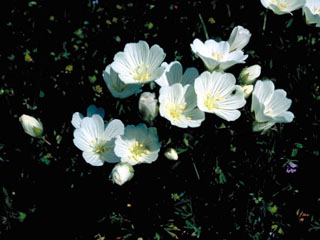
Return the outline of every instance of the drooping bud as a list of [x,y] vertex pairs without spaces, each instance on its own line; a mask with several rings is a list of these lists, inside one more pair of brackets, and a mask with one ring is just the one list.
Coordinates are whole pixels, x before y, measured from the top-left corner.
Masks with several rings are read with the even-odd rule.
[[246,100],[251,94],[254,88],[254,86],[252,85],[245,85],[241,86],[244,93],[244,96]]
[[253,66],[243,68],[239,76],[239,77],[241,81],[242,82],[246,84],[253,84],[256,79],[260,76],[261,72],[261,66],[257,65],[253,65]]
[[147,92],[143,92],[140,96],[139,103],[139,110],[141,114],[143,119],[148,122],[151,122],[157,116],[158,112],[157,100],[154,93]]
[[34,137],[41,137],[43,132],[43,127],[42,123],[33,117],[28,115],[23,114],[23,115],[20,116],[19,120],[25,132],[26,133],[31,136]]
[[132,178],[134,174],[134,170],[131,164],[130,164],[126,162],[120,162],[114,167],[111,173],[111,177],[114,184],[115,183],[121,186],[122,185],[126,182],[132,179]]
[[178,160],[178,155],[175,149],[171,148],[169,148],[164,154],[166,158],[168,158],[170,160]]

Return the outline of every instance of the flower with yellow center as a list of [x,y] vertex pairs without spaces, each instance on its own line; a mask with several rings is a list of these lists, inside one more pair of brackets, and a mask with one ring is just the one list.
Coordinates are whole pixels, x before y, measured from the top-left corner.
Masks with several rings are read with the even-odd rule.
[[141,89],[142,85],[138,84],[126,84],[122,81],[120,79],[117,73],[111,68],[111,64],[109,64],[103,72],[103,77],[108,89],[112,95],[114,97],[122,99],[126,98],[130,96],[141,92]]
[[111,162],[109,163],[119,162],[120,159],[115,155],[114,150],[114,146],[115,138],[120,135],[124,134],[124,126],[121,121],[116,119],[111,121],[107,126],[100,115],[95,114],[90,117],[86,117],[81,120],[80,127],[74,131],[74,137],[73,141],[76,147],[83,151],[82,155],[86,162],[94,166],[100,166],[104,164],[104,162]]
[[[204,42],[204,43],[198,39],[195,39],[191,45],[190,45],[193,52],[199,57],[200,57],[210,72],[218,69],[225,70],[234,65],[240,63],[244,63],[248,55],[244,55],[243,51],[239,49],[231,49],[229,41],[223,41],[217,42],[211,39]],[[233,41],[236,39],[232,39]]]
[[268,80],[264,81],[258,80],[254,88],[252,95],[252,100],[251,111],[253,111],[255,115],[255,121],[253,124],[253,131],[261,131],[263,133],[275,124],[278,123],[285,123],[292,122],[294,116],[292,112],[287,111],[291,105],[292,101],[286,97],[286,93],[284,90],[280,89],[275,90],[274,83]]
[[306,3],[304,7],[303,8],[303,14],[305,15],[306,23],[309,24],[316,24],[316,27],[320,27],[320,0],[306,0]]
[[292,11],[299,9],[303,7],[306,1],[307,0],[260,0],[263,6],[268,9],[272,10],[275,14],[279,15],[286,14],[291,14],[292,16]]
[[111,65],[112,69],[118,74],[119,78],[123,83],[128,84],[142,84],[153,81],[157,79],[163,74],[164,68],[160,66],[166,56],[162,48],[157,45],[153,45],[150,49],[148,43],[144,41],[140,41],[137,43],[130,43],[126,44],[123,52],[118,52],[114,57],[114,61]]
[[193,86],[188,84],[184,86],[180,83],[176,83],[171,86],[164,86],[160,88],[160,93],[159,100],[160,104],[159,111],[161,116],[169,120],[171,124],[182,128],[193,127],[200,127],[201,123],[205,118],[204,113],[197,108],[197,102],[196,97]]
[[197,78],[196,78],[194,87],[197,97],[197,104],[200,110],[205,111],[203,112],[213,113],[225,120],[230,121],[234,121],[240,117],[240,111],[236,110],[244,106],[246,102],[243,91],[241,87],[237,85],[235,85],[236,81],[235,77],[231,73],[213,72],[211,73],[207,71],[203,73]]
[[145,124],[140,123],[137,126],[131,125],[126,126],[125,130],[123,135],[117,137],[115,144],[114,152],[121,160],[121,162],[126,162],[133,165],[144,163],[151,163],[155,161],[158,157],[158,153],[160,150],[161,145],[159,141],[156,129],[152,127],[148,129]]

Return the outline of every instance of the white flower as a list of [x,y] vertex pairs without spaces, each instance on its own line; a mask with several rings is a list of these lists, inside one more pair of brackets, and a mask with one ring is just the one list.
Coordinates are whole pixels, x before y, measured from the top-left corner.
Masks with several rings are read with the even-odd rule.
[[100,115],[95,114],[91,117],[85,117],[81,122],[81,126],[74,131],[74,137],[73,141],[76,147],[83,151],[82,155],[86,162],[94,166],[100,166],[107,162],[113,163],[114,162],[119,162],[119,158],[114,154],[114,142],[116,137],[124,133],[124,126],[121,121],[116,119],[111,121],[109,124],[104,124],[104,122]]
[[189,68],[186,69],[184,73],[183,72],[182,66],[180,62],[176,61],[174,61],[169,64],[165,63],[165,62],[161,65],[165,67],[165,71],[159,79],[155,80],[156,83],[162,87],[163,86],[170,86],[176,83],[180,83],[184,86],[187,84],[193,85],[194,83],[195,78],[198,77],[199,74],[197,69],[193,67]]
[[239,76],[240,80],[246,84],[250,84],[254,83],[255,80],[260,76],[261,72],[261,67],[258,65],[254,65],[252,66],[243,68]]
[[43,124],[39,121],[33,117],[28,115],[23,114],[23,115],[20,116],[19,120],[25,132],[26,133],[31,136],[34,137],[41,137],[41,136],[43,132]]
[[306,0],[306,3],[303,8],[303,13],[305,16],[307,24],[316,24],[316,27],[320,27],[320,0]]
[[211,72],[206,71],[199,76],[195,81],[195,91],[197,95],[197,102],[199,109],[205,112],[212,113],[216,114],[219,117],[228,121],[234,121],[240,117],[240,111],[235,110],[244,106],[246,102],[242,89],[239,85],[235,85],[236,81],[235,77],[231,73]]
[[172,160],[178,160],[178,155],[175,149],[171,148],[169,148],[164,154],[167,159]]
[[225,70],[230,67],[238,63],[245,63],[245,59],[249,56],[244,54],[241,50],[237,50],[230,52],[231,51],[229,43],[227,41],[223,41],[217,42],[213,40],[208,40],[203,43],[199,39],[195,39],[191,45],[190,45],[192,50],[196,55],[200,57],[210,72],[217,69]]
[[138,107],[143,119],[148,122],[151,122],[157,116],[158,112],[157,100],[154,93],[146,92],[144,92],[140,95]]
[[252,94],[252,100],[251,111],[254,111],[255,115],[255,122],[253,126],[253,131],[263,131],[263,133],[269,128],[273,126],[276,123],[288,123],[292,121],[294,117],[292,112],[287,111],[291,105],[292,101],[286,97],[286,93],[284,90],[280,89],[275,90],[273,82],[269,81],[264,81],[258,80],[255,85],[254,90]]
[[288,13],[292,15],[292,11],[299,9],[303,7],[305,3],[305,0],[260,0],[262,4],[265,8],[270,9],[276,14],[279,15],[286,14]]
[[116,155],[121,158],[121,162],[126,162],[133,165],[144,163],[151,163],[157,160],[161,145],[158,139],[158,136],[155,128],[151,127],[147,128],[145,124],[140,123],[137,126],[131,125],[126,126],[123,136],[118,136],[115,142],[115,148],[114,150]]
[[103,72],[103,77],[106,84],[109,90],[113,97],[119,98],[122,99],[141,92],[142,91],[141,89],[142,85],[136,84],[126,84],[120,80],[118,73],[117,73],[111,68],[111,64],[109,64]]
[[238,26],[233,29],[228,41],[230,45],[230,51],[238,50],[242,50],[248,43],[250,39],[251,35],[251,34],[248,29],[246,29],[241,26]]
[[[90,105],[87,109],[87,117],[91,117],[93,114],[97,114],[104,118],[105,113],[103,108],[98,108],[94,105]],[[75,129],[76,128],[80,128],[81,122],[84,117],[81,113],[77,112],[73,114],[71,122]]]
[[113,183],[115,183],[121,186],[122,185],[126,182],[131,180],[134,175],[134,170],[132,166],[128,163],[124,162],[119,162],[121,163],[116,164],[114,168],[112,170],[111,175]]
[[244,93],[244,96],[246,100],[251,94],[254,88],[254,86],[252,85],[243,85],[241,86]]
[[205,114],[197,108],[197,101],[193,86],[189,85],[184,86],[180,83],[176,83],[171,86],[164,86],[160,88],[160,94],[159,98],[160,106],[159,108],[161,116],[169,120],[171,124],[182,128],[193,127],[200,127],[201,123],[205,118]]
[[165,68],[159,65],[164,61],[165,54],[162,48],[157,45],[153,45],[150,49],[146,41],[140,41],[137,43],[129,43],[125,45],[124,52],[118,52],[114,57],[114,61],[111,65],[112,69],[119,74],[120,80],[127,84],[142,84],[153,81],[159,78],[162,74]]

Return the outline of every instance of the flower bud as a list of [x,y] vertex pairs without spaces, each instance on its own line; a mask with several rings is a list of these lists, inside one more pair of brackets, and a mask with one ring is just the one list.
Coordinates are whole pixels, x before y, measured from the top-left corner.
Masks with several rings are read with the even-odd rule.
[[175,149],[171,148],[169,148],[164,154],[166,158],[168,158],[170,160],[178,160],[178,155]]
[[251,34],[248,29],[246,29],[241,26],[238,26],[233,29],[228,41],[230,45],[230,52],[236,50],[242,50],[248,43],[250,39],[251,35]]
[[243,68],[239,76],[240,80],[246,84],[251,84],[260,76],[261,72],[261,66],[257,65],[253,65],[253,66]]
[[148,92],[144,92],[140,95],[139,104],[139,110],[141,114],[143,119],[148,122],[150,122],[157,116],[158,112],[157,99],[155,99],[155,94],[153,93]]
[[241,86],[244,93],[244,96],[246,100],[251,94],[254,88],[253,85],[244,85],[242,86]]
[[33,117],[28,115],[23,114],[23,115],[20,116],[19,120],[25,132],[26,133],[31,136],[34,137],[41,137],[41,136],[43,132],[43,127],[42,123]]
[[111,173],[111,175],[113,183],[115,183],[121,186],[122,185],[126,182],[132,179],[133,175],[134,175],[134,171],[133,166],[126,162],[120,162],[114,167]]

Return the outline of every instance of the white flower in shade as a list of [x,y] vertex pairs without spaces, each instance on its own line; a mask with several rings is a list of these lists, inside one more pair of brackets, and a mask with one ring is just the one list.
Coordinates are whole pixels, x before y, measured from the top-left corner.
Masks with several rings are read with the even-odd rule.
[[261,72],[261,67],[258,65],[254,65],[252,66],[243,68],[239,76],[240,81],[246,84],[250,84],[254,83],[255,80],[260,76]]
[[43,124],[39,121],[33,117],[25,114],[24,114],[20,116],[19,120],[25,132],[26,133],[31,136],[34,137],[41,137],[43,132]]
[[275,14],[280,15],[284,14],[288,14],[288,13],[292,15],[292,11],[299,9],[303,7],[305,3],[305,0],[260,0],[263,6],[268,9],[272,10]]
[[123,136],[118,136],[115,142],[115,146],[114,150],[116,155],[121,158],[121,162],[126,162],[133,165],[144,163],[151,163],[157,160],[161,145],[159,141],[156,129],[152,127],[147,128],[145,124],[140,123],[137,126],[131,125],[126,126]]
[[180,83],[176,83],[171,86],[164,86],[160,88],[160,94],[159,99],[160,105],[159,110],[161,116],[169,120],[171,124],[182,128],[193,127],[199,127],[205,118],[205,114],[197,108],[197,99],[194,90],[193,86],[189,85],[184,86]]
[[115,162],[119,162],[120,159],[115,155],[114,150],[114,146],[115,138],[120,135],[124,134],[124,126],[121,121],[116,119],[107,124],[106,125],[100,115],[95,114],[91,117],[85,117],[81,122],[81,126],[74,131],[74,137],[73,141],[76,147],[83,151],[82,155],[86,162],[94,166],[100,166],[104,164],[104,162],[114,163]]
[[286,92],[280,88],[276,90],[272,81],[264,81],[258,80],[255,85],[254,90],[252,94],[252,100],[251,111],[254,111],[255,115],[255,121],[253,125],[253,131],[263,131],[263,133],[272,126],[276,123],[287,123],[292,122],[294,116],[292,112],[287,111],[291,105],[292,101],[286,97]]
[[[98,114],[99,115],[103,118],[104,118],[105,113],[103,108],[98,108],[94,105],[90,105],[87,109],[87,116],[90,117],[94,114]],[[71,122],[74,127],[76,128],[80,128],[81,122],[84,117],[81,113],[77,112],[73,114]]]
[[244,96],[246,100],[251,94],[254,88],[254,86],[252,85],[243,85],[241,86],[244,93]]
[[244,106],[246,102],[242,88],[238,85],[235,85],[236,81],[235,77],[229,73],[215,72],[209,73],[211,72],[206,71],[199,76],[195,81],[195,91],[197,95],[197,102],[199,109],[205,112],[211,113],[215,114],[221,118],[228,121],[233,121],[239,118],[241,114],[238,109]]
[[138,105],[139,111],[142,117],[145,121],[150,122],[157,116],[158,112],[157,100],[154,93],[147,92],[143,92],[140,96]]
[[120,80],[118,73],[117,73],[111,68],[111,64],[109,64],[103,72],[103,77],[107,87],[112,95],[114,97],[123,99],[135,94],[139,93],[143,90],[141,90],[142,85],[136,84],[126,84]]
[[165,68],[160,66],[166,56],[162,48],[157,45],[153,45],[150,49],[146,41],[140,41],[137,43],[129,43],[125,45],[124,52],[118,52],[114,57],[114,61],[111,65],[112,69],[119,74],[120,80],[127,84],[142,84],[153,81],[158,79],[162,74]]
[[217,42],[211,39],[205,41],[205,43],[201,42],[199,39],[195,39],[191,45],[191,49],[196,55],[200,57],[210,72],[217,69],[225,70],[230,67],[236,64],[241,63],[245,63],[245,59],[249,56],[244,54],[242,50],[237,50],[230,52],[231,51],[229,43],[227,41],[223,41]]
[[134,175],[134,170],[131,164],[125,162],[121,162],[117,164],[116,164],[114,168],[112,169],[111,176],[113,183],[115,183],[121,186],[122,185],[126,182],[131,180]]
[[242,50],[248,43],[250,39],[251,35],[251,34],[248,29],[246,29],[241,26],[236,26],[232,31],[228,41],[230,45],[230,51],[238,50]]
[[169,148],[164,154],[167,159],[172,160],[176,160],[174,161],[178,160],[178,155],[175,149],[171,148]]
[[177,61],[174,61],[169,64],[165,63],[161,65],[165,67],[165,71],[159,79],[155,80],[156,83],[162,87],[163,86],[170,86],[176,83],[180,83],[184,86],[188,84],[193,85],[194,83],[195,78],[198,77],[199,74],[197,69],[193,67],[189,68],[186,69],[184,73],[183,74],[183,69],[181,63]]
[[303,8],[303,13],[305,16],[307,24],[316,24],[316,27],[320,27],[320,0],[306,0],[306,3]]

